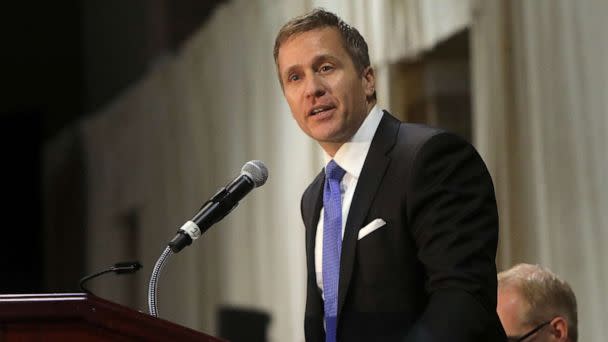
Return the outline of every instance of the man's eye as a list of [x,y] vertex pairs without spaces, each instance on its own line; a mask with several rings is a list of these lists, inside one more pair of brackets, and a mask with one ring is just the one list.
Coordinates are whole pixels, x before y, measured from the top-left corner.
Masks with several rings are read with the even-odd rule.
[[296,74],[292,74],[288,76],[288,81],[292,82],[295,81],[299,80],[301,78]]
[[320,71],[323,72],[327,72],[333,70],[333,66],[329,65],[323,65],[322,67],[321,65]]

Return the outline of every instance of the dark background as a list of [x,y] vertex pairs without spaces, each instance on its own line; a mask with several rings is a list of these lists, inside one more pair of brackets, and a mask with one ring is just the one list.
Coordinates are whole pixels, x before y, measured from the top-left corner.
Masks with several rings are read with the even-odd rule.
[[[2,83],[0,101],[0,186],[2,190],[2,236],[0,244],[0,293],[21,293],[76,290],[78,283],[77,275],[84,276],[84,245],[80,243],[84,236],[86,209],[83,158],[78,147],[73,152],[72,167],[65,168],[66,174],[58,178],[66,180],[52,185],[65,197],[60,200],[72,205],[44,201],[44,146],[64,130],[104,106],[128,86],[139,79],[152,66],[160,60],[175,53],[184,40],[201,27],[216,7],[227,0],[128,0],[81,1],[67,0],[58,2],[8,2],[0,12],[0,40],[1,44],[0,69]],[[45,271],[45,255],[49,254],[50,236],[52,241],[67,241],[65,254],[71,258],[68,284],[55,281],[53,272]],[[55,224],[45,226],[50,216]]]

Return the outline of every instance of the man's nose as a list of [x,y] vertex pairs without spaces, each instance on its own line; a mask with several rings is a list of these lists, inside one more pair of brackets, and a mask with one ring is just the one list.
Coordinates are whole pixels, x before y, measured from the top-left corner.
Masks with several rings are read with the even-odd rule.
[[322,79],[321,79],[318,75],[314,74],[312,76],[308,78],[306,85],[306,93],[307,97],[319,97],[324,95],[326,91],[325,86]]

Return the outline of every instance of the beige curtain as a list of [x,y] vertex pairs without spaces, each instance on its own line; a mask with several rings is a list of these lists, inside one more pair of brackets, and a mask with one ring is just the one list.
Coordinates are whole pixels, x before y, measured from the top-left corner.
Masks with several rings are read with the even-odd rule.
[[608,331],[604,322],[608,314],[608,302],[604,293],[608,283],[608,254],[602,246],[608,241],[608,184],[605,175],[608,164],[608,140],[605,133],[608,128],[608,40],[603,36],[608,30],[608,3],[600,1],[541,0],[537,1],[492,1],[477,1],[474,7],[473,36],[474,93],[476,142],[492,171],[499,199],[502,230],[501,234],[500,267],[504,268],[523,261],[546,265],[571,283],[578,298],[581,341],[607,341]]
[[[135,249],[146,270],[138,278],[137,307],[147,311],[146,298],[147,283],[154,263],[179,226],[193,215],[205,199],[236,176],[245,162],[252,159],[263,160],[271,172],[266,185],[250,194],[231,215],[186,249],[171,258],[160,280],[159,309],[162,318],[215,334],[216,314],[220,304],[265,310],[272,314],[271,336],[273,340],[298,340],[302,335],[302,317],[305,285],[303,232],[299,212],[299,196],[319,167],[316,147],[298,129],[292,121],[276,80],[272,56],[273,37],[280,24],[293,14],[289,2],[278,2],[269,12],[261,1],[238,1],[220,8],[213,18],[176,55],[150,72],[147,77],[83,125],[88,154],[89,183],[88,264],[90,270],[99,269]],[[99,293],[120,302],[128,302],[130,293],[123,287],[100,283]],[[122,223],[122,217],[134,211],[139,218],[139,229],[133,234]],[[137,241],[124,241],[133,236]]]

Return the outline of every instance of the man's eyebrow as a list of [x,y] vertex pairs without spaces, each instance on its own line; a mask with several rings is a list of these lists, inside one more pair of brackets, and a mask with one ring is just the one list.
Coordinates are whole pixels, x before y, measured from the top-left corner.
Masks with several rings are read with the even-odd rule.
[[290,74],[296,70],[301,68],[302,67],[298,64],[288,67],[282,74],[282,76],[285,77],[289,76]]
[[320,54],[322,55],[315,56],[315,57],[313,60],[313,65],[317,64],[321,62],[330,61],[338,64],[339,60],[336,56],[329,54]]

